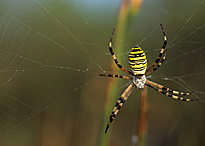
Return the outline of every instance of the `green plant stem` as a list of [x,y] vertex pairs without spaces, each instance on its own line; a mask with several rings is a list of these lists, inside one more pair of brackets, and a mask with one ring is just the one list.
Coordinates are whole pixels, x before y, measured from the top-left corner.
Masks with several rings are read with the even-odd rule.
[[[122,2],[118,17],[117,25],[114,36],[113,37],[113,46],[115,54],[120,54],[128,50],[126,49],[128,48],[123,48],[121,44],[121,42],[128,42],[126,41],[130,38],[127,35],[130,30],[131,32],[131,30],[130,26],[133,21],[133,18],[136,17],[137,13],[142,2],[142,0],[122,0]],[[107,96],[105,104],[105,114],[102,123],[102,127],[100,128],[99,135],[99,140],[97,144],[99,146],[108,146],[110,142],[110,138],[112,126],[109,129],[108,133],[106,135],[104,132],[106,126],[113,107],[116,101],[119,97],[119,95],[115,94],[118,92],[114,92],[120,87],[119,83],[120,83],[118,79],[110,79],[108,85],[107,92]],[[122,74],[122,72],[116,65],[112,59],[111,64],[111,73],[117,73]],[[119,61],[122,59],[118,58]]]
[[139,122],[138,129],[139,129],[138,134],[139,139],[138,140],[138,146],[146,146],[147,144],[147,137],[148,127],[147,112],[147,87],[146,85],[144,89],[141,93],[140,106]]

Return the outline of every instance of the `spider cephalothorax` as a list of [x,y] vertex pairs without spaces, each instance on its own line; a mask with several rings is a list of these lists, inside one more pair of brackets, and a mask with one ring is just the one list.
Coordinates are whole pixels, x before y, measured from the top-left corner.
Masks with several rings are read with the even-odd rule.
[[143,76],[133,76],[133,81],[134,85],[138,88],[136,89],[143,89],[146,82],[146,78],[145,75],[141,75]]
[[178,91],[172,90],[166,87],[151,81],[145,77],[149,75],[158,69],[163,63],[166,57],[167,50],[165,49],[167,42],[167,38],[163,29],[162,24],[161,25],[160,23],[163,34],[164,42],[161,50],[158,57],[152,65],[152,66],[147,69],[147,61],[145,53],[142,49],[138,46],[133,47],[129,53],[129,66],[131,70],[132,71],[129,71],[122,67],[119,63],[116,57],[112,48],[112,37],[114,32],[114,28],[110,39],[109,45],[109,49],[112,56],[117,66],[123,71],[131,75],[132,75],[132,77],[122,76],[124,75],[106,74],[99,74],[100,76],[115,77],[121,78],[128,79],[132,80],[132,82],[123,93],[119,99],[117,101],[111,115],[110,116],[105,132],[106,133],[110,125],[119,111],[134,89],[135,87],[138,89],[143,89],[145,85],[152,88],[165,95],[174,99],[177,99],[181,101],[193,101],[198,100],[198,98],[194,99],[191,99],[182,97],[182,96],[186,96],[192,94],[188,92],[187,93]]

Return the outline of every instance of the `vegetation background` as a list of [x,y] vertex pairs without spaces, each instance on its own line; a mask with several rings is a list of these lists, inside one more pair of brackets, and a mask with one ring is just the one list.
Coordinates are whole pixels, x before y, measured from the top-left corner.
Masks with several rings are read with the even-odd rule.
[[5,146],[95,146],[105,145],[116,146],[136,146],[139,128],[140,92],[134,91],[116,118],[107,134],[104,134],[109,115],[116,101],[130,82],[126,80],[110,78],[98,77],[98,73],[113,73],[127,75],[116,67],[108,49],[108,45],[112,29],[117,28],[114,37],[114,51],[121,64],[128,69],[127,55],[131,47],[138,44],[145,50],[148,60],[148,66],[154,62],[161,48],[163,41],[163,37],[159,23],[163,24],[168,40],[168,51],[167,60],[159,70],[151,75],[149,79],[173,89],[184,91],[194,91],[190,98],[200,98],[200,101],[190,103],[173,100],[151,89],[147,91],[148,108],[147,113],[148,124],[147,137],[147,145],[152,146],[200,146],[205,145],[205,105],[205,85],[205,32],[205,21],[204,17],[205,9],[205,0],[199,0],[146,0],[142,1],[136,0],[60,0],[0,0],[0,145]]

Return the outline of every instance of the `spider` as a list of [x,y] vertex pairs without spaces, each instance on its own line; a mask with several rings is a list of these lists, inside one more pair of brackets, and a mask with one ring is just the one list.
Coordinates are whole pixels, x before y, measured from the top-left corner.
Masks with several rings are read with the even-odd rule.
[[134,89],[135,88],[139,89],[137,90],[143,89],[145,85],[173,99],[177,99],[181,101],[194,101],[198,100],[198,98],[194,99],[187,98],[183,98],[182,96],[186,96],[191,94],[192,93],[188,93],[172,90],[164,86],[149,80],[146,77],[151,74],[155,71],[162,65],[165,60],[167,52],[167,49],[165,49],[167,42],[167,38],[164,31],[162,24],[160,24],[162,31],[164,40],[163,45],[158,57],[152,65],[152,66],[147,69],[147,61],[145,53],[138,45],[133,47],[129,53],[129,59],[128,57],[129,62],[129,66],[131,70],[132,71],[129,71],[122,67],[122,66],[118,61],[116,57],[112,48],[112,39],[114,32],[115,28],[113,29],[110,40],[109,45],[109,50],[117,66],[123,71],[133,76],[131,77],[121,75],[111,74],[99,74],[99,76],[114,77],[132,80],[132,82],[123,93],[117,101],[115,105],[111,115],[110,116],[109,121],[105,130],[105,134],[113,121],[121,108],[130,95]]

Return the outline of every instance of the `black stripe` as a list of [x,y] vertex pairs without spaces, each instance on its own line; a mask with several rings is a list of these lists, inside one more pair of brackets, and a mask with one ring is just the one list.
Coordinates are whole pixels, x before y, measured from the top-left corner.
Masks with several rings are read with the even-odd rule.
[[119,103],[124,103],[126,101],[124,99],[120,97],[119,99],[121,102]]
[[[158,63],[160,60],[160,58],[157,58],[155,62],[156,63]],[[160,55],[159,54],[159,56],[160,56]],[[161,54],[161,56],[162,56],[162,55]]]
[[118,64],[118,60],[116,59],[114,60],[116,64]]
[[168,93],[168,96],[171,97],[172,97],[172,94]]
[[138,59],[140,58],[134,58],[131,60],[132,59],[127,59],[131,62],[143,62],[147,60],[145,59],[140,59],[142,58]]
[[[118,107],[120,103],[124,103],[126,101],[120,97],[116,103],[115,107]],[[118,104],[119,99],[120,101]]]
[[119,105],[119,103],[117,101],[115,107],[118,107]]
[[148,62],[145,60],[132,60],[128,59],[129,62],[134,62],[132,63],[139,62]]
[[119,64],[116,65],[121,69],[123,67]]
[[114,55],[114,53],[111,47],[109,47],[109,52],[110,50],[111,55]]
[[133,49],[129,52],[137,52],[142,51],[142,49]]
[[162,47],[164,49],[166,47],[167,41],[164,41],[164,43]]
[[153,71],[156,71],[158,68],[159,67],[155,68],[154,67]]
[[162,88],[163,90],[167,90],[167,87],[163,86]]
[[111,115],[110,118],[110,123],[115,119],[113,118],[114,116]]
[[137,57],[141,57],[145,56],[145,53],[140,53],[136,54],[131,54],[128,56],[132,58]]
[[177,98],[182,101],[186,101],[186,98],[183,98],[179,97],[181,98]]
[[115,114],[113,113],[110,115],[113,117],[115,117]]
[[117,108],[119,111],[122,106],[120,105],[117,107]]
[[[135,59],[131,59],[133,60],[128,59],[130,62],[137,61],[143,62],[147,60],[145,59],[141,59],[137,58]],[[132,58],[136,58],[134,57],[129,57]]]

